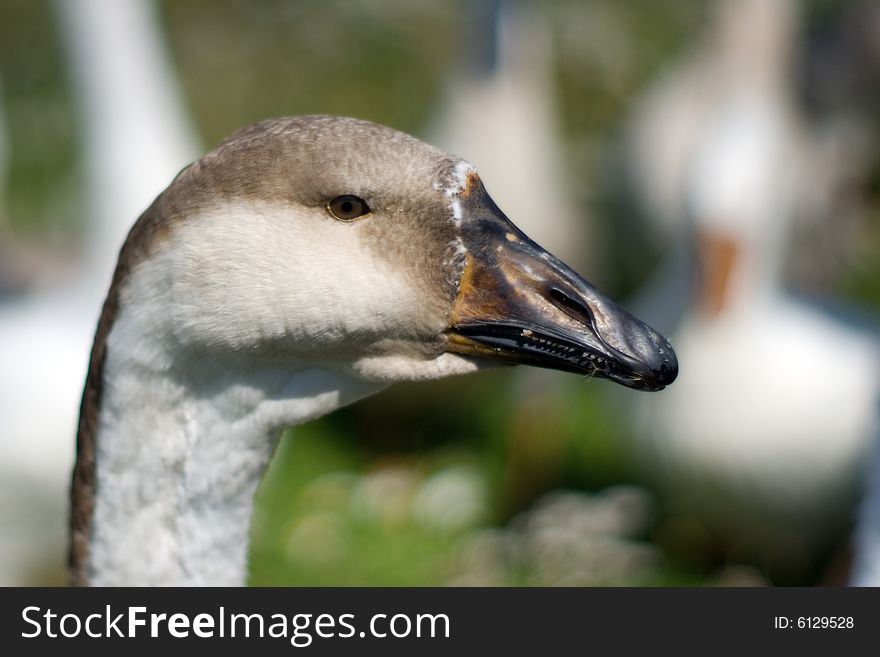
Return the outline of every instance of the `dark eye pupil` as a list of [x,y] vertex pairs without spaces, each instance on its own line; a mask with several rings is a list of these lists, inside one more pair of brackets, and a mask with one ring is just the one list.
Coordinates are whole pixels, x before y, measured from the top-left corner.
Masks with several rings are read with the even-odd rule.
[[327,209],[336,219],[345,220],[351,220],[360,217],[369,213],[370,209],[364,200],[352,195],[343,195],[335,198],[327,205]]

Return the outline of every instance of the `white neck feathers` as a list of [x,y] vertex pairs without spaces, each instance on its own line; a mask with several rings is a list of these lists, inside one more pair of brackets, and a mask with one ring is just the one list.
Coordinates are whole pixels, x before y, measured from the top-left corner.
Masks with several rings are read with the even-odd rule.
[[146,371],[128,359],[114,359],[111,345],[110,367],[97,441],[97,491],[89,564],[91,585],[243,585],[246,580],[246,554],[254,493],[283,428],[323,415],[379,388],[331,371],[304,368],[295,372],[262,370],[224,375],[203,387],[182,385],[162,372]]
[[[283,428],[316,418],[380,389],[383,384],[366,382],[329,366],[312,366],[300,357],[254,353],[237,354],[190,344],[169,319],[186,313],[171,276],[174,248],[135,268],[120,291],[119,312],[107,337],[102,401],[98,416],[95,451],[96,494],[86,572],[89,585],[243,585],[246,580],[246,556],[253,495]],[[229,288],[229,295],[242,294]]]

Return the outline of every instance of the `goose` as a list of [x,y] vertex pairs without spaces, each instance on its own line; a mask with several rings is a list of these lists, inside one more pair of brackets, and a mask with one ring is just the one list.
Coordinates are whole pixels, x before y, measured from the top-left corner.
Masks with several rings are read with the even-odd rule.
[[[84,136],[85,181],[87,186],[91,218],[87,228],[86,259],[99,291],[112,273],[116,254],[129,228],[128,222],[120,218],[137,216],[167,183],[168,171],[176,171],[197,157],[200,147],[173,70],[153,0],[58,0],[55,5],[70,63],[70,74],[79,107]],[[138,167],[129,166],[134,153],[137,157]]]
[[809,168],[813,157],[785,83],[796,18],[794,3],[750,1],[720,3],[714,51],[699,60],[700,75],[686,83],[682,79],[653,98],[663,99],[653,120],[670,117],[676,102],[690,107],[691,125],[656,133],[656,139],[674,140],[675,165],[654,180],[656,206],[666,208],[666,220],[679,213],[688,220],[669,230],[679,230],[688,260],[701,272],[695,281],[692,267],[678,265],[677,276],[685,275],[678,299],[653,299],[667,308],[684,305],[683,313],[675,318],[647,312],[644,316],[672,334],[680,357],[690,363],[675,387],[661,398],[635,400],[636,453],[666,489],[675,489],[673,506],[697,512],[732,543],[732,553],[758,560],[783,581],[803,581],[831,540],[849,522],[862,463],[877,425],[876,406],[880,389],[880,350],[875,329],[789,293],[784,284],[783,265],[791,230],[802,213],[801,199],[824,182]]
[[[467,5],[468,24],[462,29],[457,58],[446,84],[434,120],[427,133],[431,141],[444,150],[459,155],[475,165],[485,179],[492,182],[493,196],[501,207],[517,208],[520,227],[542,246],[576,269],[588,263],[596,270],[598,252],[590,252],[588,217],[575,211],[563,163],[567,154],[562,140],[553,55],[553,42],[546,7],[514,0],[480,0]],[[555,371],[531,369],[517,373],[512,388],[514,403],[529,398],[531,413],[540,414],[548,408],[567,381]],[[542,189],[541,195],[534,195],[533,189]]]
[[[485,178],[493,181],[494,194],[501,206],[521,208],[523,229],[535,239],[567,262],[579,264],[588,245],[586,223],[574,210],[565,186],[564,149],[560,139],[559,113],[555,100],[552,42],[546,17],[541,8],[514,0],[482,0],[467,7],[468,16],[476,17],[465,31],[458,66],[448,83],[434,125],[429,131],[432,141],[448,152],[458,153],[479,168]],[[534,188],[546,190],[539,198],[529,192]]]
[[267,120],[243,129],[183,171],[137,220],[123,245],[96,331],[81,409],[71,496],[70,582],[82,585],[243,585],[247,576],[247,541],[254,491],[284,428],[306,422],[376,392],[392,382],[425,380],[472,372],[492,365],[522,363],[605,378],[634,389],[658,390],[675,380],[678,362],[669,343],[527,237],[497,208],[472,165],[404,134],[363,120],[318,115]]
[[68,488],[75,455],[69,436],[75,429],[82,385],[98,307],[131,218],[141,212],[166,185],[169,171],[177,171],[197,156],[197,143],[169,66],[152,2],[141,0],[82,0],[55,2],[75,99],[82,124],[87,209],[81,222],[84,238],[81,253],[64,279],[34,287],[26,293],[2,299],[0,309],[0,411],[3,424],[0,443],[0,584],[18,584],[63,580]]

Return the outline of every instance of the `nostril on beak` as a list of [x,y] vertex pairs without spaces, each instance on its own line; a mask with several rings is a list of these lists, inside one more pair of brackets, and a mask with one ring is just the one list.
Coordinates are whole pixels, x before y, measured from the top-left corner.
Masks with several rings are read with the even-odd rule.
[[588,326],[592,326],[593,322],[592,315],[587,307],[581,303],[567,295],[557,288],[551,288],[549,296],[555,306],[576,320]]

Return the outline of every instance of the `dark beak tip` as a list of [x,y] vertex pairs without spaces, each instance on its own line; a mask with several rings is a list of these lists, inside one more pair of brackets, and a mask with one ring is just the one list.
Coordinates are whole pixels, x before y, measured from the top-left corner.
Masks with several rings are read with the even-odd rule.
[[664,346],[659,369],[658,374],[667,384],[673,382],[677,376],[679,367],[677,357],[671,345],[667,342]]
[[656,373],[656,377],[655,381],[656,385],[656,390],[661,390],[670,385],[675,381],[678,375],[678,368],[677,367],[665,367]]
[[618,382],[628,387],[638,390],[649,392],[657,392],[663,390],[669,385],[673,383],[677,377],[678,372],[677,367],[664,367],[658,370],[654,370],[647,374],[629,380],[615,379]]
[[649,342],[641,342],[644,346],[640,355],[634,357],[639,364],[636,369],[635,382],[634,388],[652,392],[662,390],[673,383],[677,378],[679,371],[677,357],[669,342],[651,329]]
[[677,378],[679,369],[676,355],[670,344],[664,341],[665,343],[657,355],[659,362],[658,366],[652,369],[659,390],[673,383]]
[[626,325],[625,337],[617,341],[623,348],[616,348],[620,357],[619,363],[625,371],[620,378],[611,377],[629,387],[646,391],[658,391],[673,383],[677,378],[679,369],[677,357],[673,348],[667,339],[643,322],[626,315],[632,322]]

